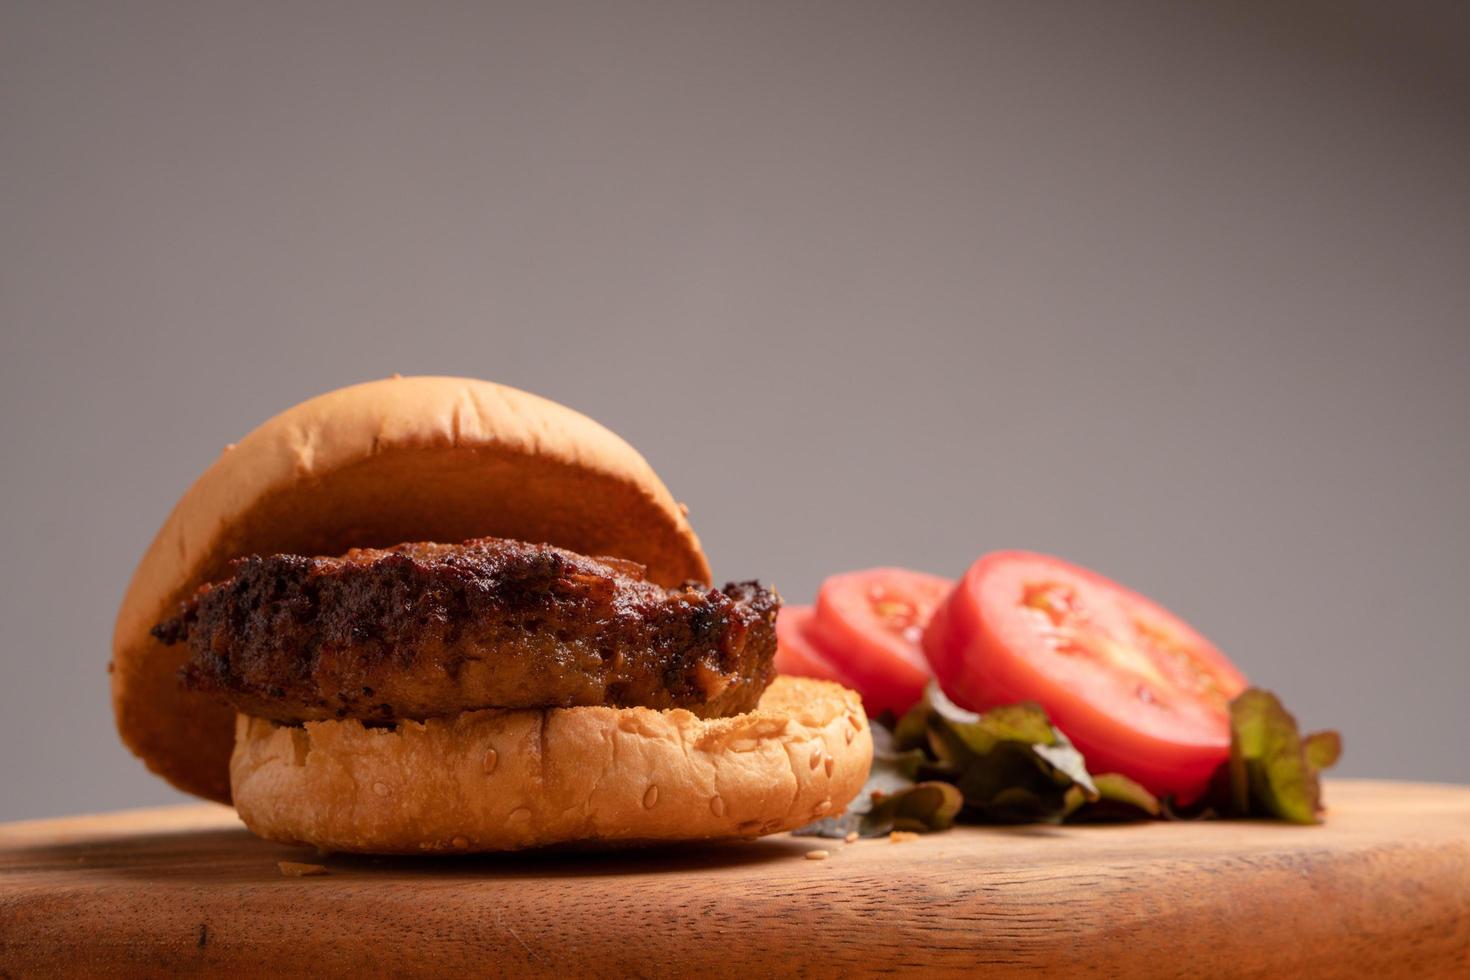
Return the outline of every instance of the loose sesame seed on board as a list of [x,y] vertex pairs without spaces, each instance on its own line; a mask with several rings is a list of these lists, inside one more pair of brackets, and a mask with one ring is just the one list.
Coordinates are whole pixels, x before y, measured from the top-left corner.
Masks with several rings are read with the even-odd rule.
[[328,874],[328,869],[324,865],[286,861],[279,861],[277,864],[279,871],[283,876],[292,877],[319,876]]

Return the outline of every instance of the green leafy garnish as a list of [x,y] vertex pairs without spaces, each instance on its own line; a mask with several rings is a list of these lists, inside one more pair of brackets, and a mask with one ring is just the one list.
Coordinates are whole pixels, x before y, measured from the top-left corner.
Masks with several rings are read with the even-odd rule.
[[1071,797],[1065,819],[1074,822],[1107,822],[1140,820],[1160,817],[1163,811],[1161,801],[1141,785],[1128,777],[1115,773],[1106,773],[1092,777],[1099,798],[1089,803],[1079,792]]
[[899,792],[874,799],[871,809],[862,816],[857,829],[860,837],[882,836],[896,830],[924,833],[948,829],[954,822],[964,803],[959,790],[947,783],[939,781],[920,782]]
[[861,837],[879,837],[896,830],[922,833],[947,829],[952,826],[963,802],[959,789],[946,782],[920,779],[920,773],[927,761],[925,753],[917,748],[899,749],[891,730],[878,722],[871,726],[874,752],[869,777],[861,792],[842,815],[820,820],[794,831],[794,835],[844,838],[854,831]]
[[1321,799],[1319,772],[1336,762],[1341,752],[1341,740],[1337,732],[1321,732],[1301,738],[1294,718],[1271,692],[1251,687],[1232,701],[1230,707],[1231,753],[1228,765],[1229,783],[1228,813],[1235,816],[1275,818],[1302,824],[1320,823]]
[[861,837],[881,836],[895,830],[926,832],[946,829],[957,820],[985,823],[1069,822],[1246,817],[1317,823],[1321,809],[1320,771],[1336,763],[1342,748],[1339,734],[1327,730],[1300,737],[1295,720],[1272,693],[1252,687],[1230,702],[1231,754],[1204,795],[1184,805],[1171,798],[1159,799],[1134,780],[1115,772],[1091,776],[1080,753],[1035,702],[1012,704],[977,713],[958,707],[931,681],[920,703],[898,720],[877,719],[872,726],[875,756],[867,785],[843,815],[818,821],[793,833],[842,839],[854,831]]
[[1052,726],[1044,710],[1034,702],[1009,705],[980,714],[955,706],[932,681],[922,700],[899,722],[894,739],[900,748],[927,750],[930,760],[919,773],[954,784],[964,799],[964,815],[992,822],[1024,822],[1060,818],[1068,809],[1068,793],[1074,789],[1088,802],[1099,796],[1080,754],[1060,731]]
[[1340,757],[1342,749],[1342,739],[1336,731],[1327,730],[1313,733],[1303,739],[1303,748],[1308,762],[1319,771],[1332,767]]

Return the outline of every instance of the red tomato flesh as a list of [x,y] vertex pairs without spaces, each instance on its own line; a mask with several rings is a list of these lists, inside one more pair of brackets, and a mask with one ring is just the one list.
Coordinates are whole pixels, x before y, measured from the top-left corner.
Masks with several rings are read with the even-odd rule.
[[935,615],[922,644],[942,688],[957,704],[975,711],[1023,700],[1037,700],[1080,750],[1093,773],[1119,772],[1136,780],[1153,792],[1187,801],[1198,796],[1229,753],[1228,702],[1246,687],[1245,677],[1209,641],[1163,607],[1091,571],[1049,556],[1024,552],[998,552],[978,559]]
[[777,649],[774,661],[775,670],[779,673],[834,681],[855,690],[855,683],[843,672],[836,667],[811,636],[814,614],[811,606],[783,606],[779,611],[776,625]]
[[911,570],[888,567],[844,573],[826,578],[819,591],[811,633],[830,660],[852,679],[870,714],[888,710],[900,715],[919,700],[931,675],[921,644],[923,632],[934,612],[955,585],[951,580]]

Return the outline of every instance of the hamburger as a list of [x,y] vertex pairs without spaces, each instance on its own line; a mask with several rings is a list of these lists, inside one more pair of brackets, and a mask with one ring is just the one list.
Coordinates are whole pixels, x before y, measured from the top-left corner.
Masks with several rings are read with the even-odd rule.
[[607,429],[560,404],[490,382],[444,377],[394,378],[333,391],[288,409],[229,447],[180,499],[138,565],[117,617],[111,666],[115,715],[122,740],[149,768],[183,791],[234,805],[249,828],[262,837],[340,852],[462,853],[560,845],[605,845],[760,836],[840,812],[865,783],[871,757],[871,735],[857,694],[831,682],[774,676],[776,591],[752,581],[712,588],[709,565],[683,509],[636,450]]

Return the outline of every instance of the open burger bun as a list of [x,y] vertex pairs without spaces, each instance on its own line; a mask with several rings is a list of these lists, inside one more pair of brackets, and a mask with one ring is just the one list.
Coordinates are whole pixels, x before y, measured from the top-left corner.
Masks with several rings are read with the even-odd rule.
[[229,771],[235,721],[231,708],[180,688],[176,674],[189,654],[184,646],[166,647],[148,633],[152,625],[176,613],[180,602],[205,583],[226,577],[229,560],[248,554],[338,555],[353,547],[495,536],[552,544],[588,555],[623,558],[646,565],[648,579],[670,587],[687,580],[709,583],[709,567],[681,508],[642,457],[614,433],[568,407],[491,382],[449,377],[412,377],[364,383],[313,398],[272,418],[223,453],[179,500],[134,573],[117,618],[113,642],[113,702],[121,739],[153,770],[182,790],[223,802],[230,801]]
[[235,805],[246,824],[261,837],[339,852],[418,853],[498,851],[569,843],[602,844],[749,837],[786,830],[841,811],[867,780],[872,739],[858,695],[828,681],[780,676],[769,687],[755,712],[703,721],[687,711],[596,707],[512,711],[486,710],[388,728],[367,727],[354,720],[311,722],[295,728],[241,715],[231,770]]

